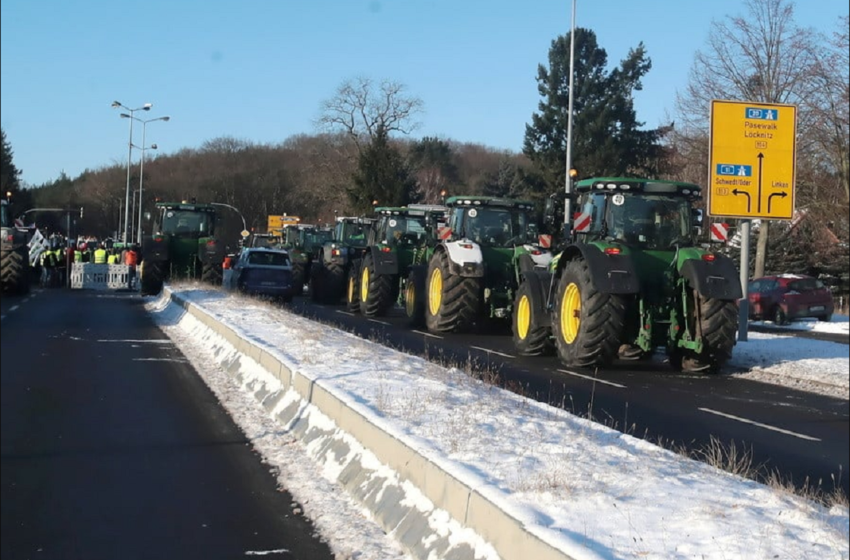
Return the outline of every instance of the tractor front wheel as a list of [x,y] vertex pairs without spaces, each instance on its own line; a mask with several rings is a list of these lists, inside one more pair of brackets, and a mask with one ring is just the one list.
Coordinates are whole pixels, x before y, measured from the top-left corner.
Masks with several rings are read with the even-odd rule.
[[560,359],[565,365],[584,367],[608,365],[617,356],[623,333],[625,320],[625,302],[621,296],[601,292],[597,289],[587,263],[583,260],[574,260],[566,264],[559,281],[552,322],[556,348]]

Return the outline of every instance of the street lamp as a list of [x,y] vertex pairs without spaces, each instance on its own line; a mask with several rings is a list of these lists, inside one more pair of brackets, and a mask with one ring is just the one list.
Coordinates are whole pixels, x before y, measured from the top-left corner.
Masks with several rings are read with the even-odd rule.
[[152,108],[152,103],[147,103],[140,107],[133,109],[127,107],[118,101],[113,101],[111,107],[116,108],[121,107],[129,112],[130,122],[128,148],[128,157],[127,176],[125,198],[125,213],[124,222],[123,241],[126,242],[128,235],[130,186],[131,161],[133,144],[132,145],[133,135],[133,112],[141,110],[148,111]]
[[122,112],[121,117],[141,122],[143,127],[143,139],[141,147],[134,146],[141,151],[140,172],[139,201],[138,224],[137,243],[141,245],[142,239],[142,208],[143,176],[143,171],[145,155],[145,151],[149,149],[157,150],[157,145],[145,146],[146,130],[146,124],[156,121],[162,121],[166,122],[170,120],[170,116],[166,116],[145,120],[140,119]]

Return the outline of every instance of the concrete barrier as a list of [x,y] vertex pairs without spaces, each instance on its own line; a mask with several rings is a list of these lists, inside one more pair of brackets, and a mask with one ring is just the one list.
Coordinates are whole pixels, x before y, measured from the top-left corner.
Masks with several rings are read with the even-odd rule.
[[[375,456],[392,474],[354,460],[342,466],[337,481],[357,500],[367,508],[386,531],[394,536],[417,560],[444,558],[454,560],[474,560],[479,557],[471,546],[452,538],[453,534],[440,534],[430,521],[437,509],[447,512],[460,528],[473,531],[504,560],[584,560],[599,557],[589,551],[585,554],[568,554],[557,537],[536,532],[503,508],[476,476],[447,472],[414,448],[390,434],[335,395],[332,390],[292,369],[258,345],[239,336],[237,332],[220,322],[201,308],[172,292],[166,286],[165,295],[233,346],[240,355],[251,358],[279,380],[285,389],[294,389],[304,402],[312,405],[334,422],[338,430],[323,429],[298,420],[302,407],[290,403],[274,417],[304,443],[314,443],[321,439],[321,457],[326,463],[348,455],[353,442],[337,432],[341,431]],[[268,410],[273,410],[283,396],[260,384],[251,387],[254,398]],[[404,499],[400,489],[403,482],[411,483],[434,507],[424,510]],[[224,368],[238,380],[238,362]]]

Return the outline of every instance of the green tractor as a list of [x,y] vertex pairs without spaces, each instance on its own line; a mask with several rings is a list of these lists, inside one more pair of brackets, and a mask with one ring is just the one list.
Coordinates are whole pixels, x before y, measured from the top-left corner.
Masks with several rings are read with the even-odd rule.
[[349,311],[360,312],[369,317],[385,315],[397,302],[402,304],[412,325],[419,325],[424,319],[424,281],[426,276],[427,264],[437,242],[436,231],[438,226],[445,223],[447,207],[440,205],[424,205],[415,204],[404,207],[379,207],[375,209],[378,218],[369,234],[369,246],[361,261],[355,262],[349,274],[346,298]]
[[26,231],[15,226],[12,218],[9,203],[3,198],[0,202],[0,227],[2,227],[2,255],[0,255],[0,281],[3,293],[9,293],[24,294],[28,292],[30,287],[30,272],[28,236]]
[[701,187],[690,183],[629,178],[593,178],[576,182],[574,195],[577,204],[571,236],[563,251],[552,260],[548,272],[525,276],[517,295],[517,307],[525,311],[517,314],[513,326],[514,343],[523,354],[534,354],[526,340],[553,337],[560,361],[569,366],[588,367],[609,365],[614,359],[638,359],[650,356],[658,347],[665,347],[672,366],[684,372],[716,372],[730,356],[735,343],[738,323],[737,301],[743,296],[738,271],[732,260],[699,246],[696,238],[703,214],[693,206],[701,195]]
[[179,203],[173,202],[157,202],[152,233],[143,240],[140,280],[142,295],[149,295],[158,293],[166,279],[199,279],[210,284],[220,286],[222,279],[222,267],[226,247],[214,237],[216,216],[214,206],[207,204],[198,204],[184,201]]
[[551,252],[540,244],[534,217],[533,203],[527,201],[479,196],[453,196],[446,201],[449,211],[447,227],[437,232],[440,239],[429,260],[426,282],[427,303],[425,313],[426,324],[429,331],[439,333],[469,330],[487,319],[510,319],[514,310],[514,297],[522,276],[537,270],[545,270],[552,258]]
[[367,247],[369,229],[375,220],[370,218],[356,217],[338,217],[335,226],[331,240],[325,242],[317,253],[314,264],[310,271],[310,296],[313,301],[324,303],[337,303],[344,295],[347,280],[352,264],[360,260]]
[[324,244],[331,241],[333,237],[333,231],[313,225],[299,224],[284,226],[284,232],[283,247],[289,252],[293,270],[293,284],[299,287],[296,293],[301,294],[304,285],[310,277],[312,264]]

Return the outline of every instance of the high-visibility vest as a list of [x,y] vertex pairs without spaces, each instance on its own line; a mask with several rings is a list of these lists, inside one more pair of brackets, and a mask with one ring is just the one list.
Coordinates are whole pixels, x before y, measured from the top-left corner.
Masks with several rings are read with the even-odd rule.
[[118,255],[116,254],[109,254],[107,257],[107,263],[110,264],[118,264]]
[[74,252],[74,262],[83,262],[83,252],[78,250]]
[[94,251],[94,258],[93,262],[96,264],[107,264],[107,252],[104,248],[99,248]]
[[137,265],[138,261],[138,256],[135,250],[130,249],[124,253],[124,264],[126,265],[133,266]]

